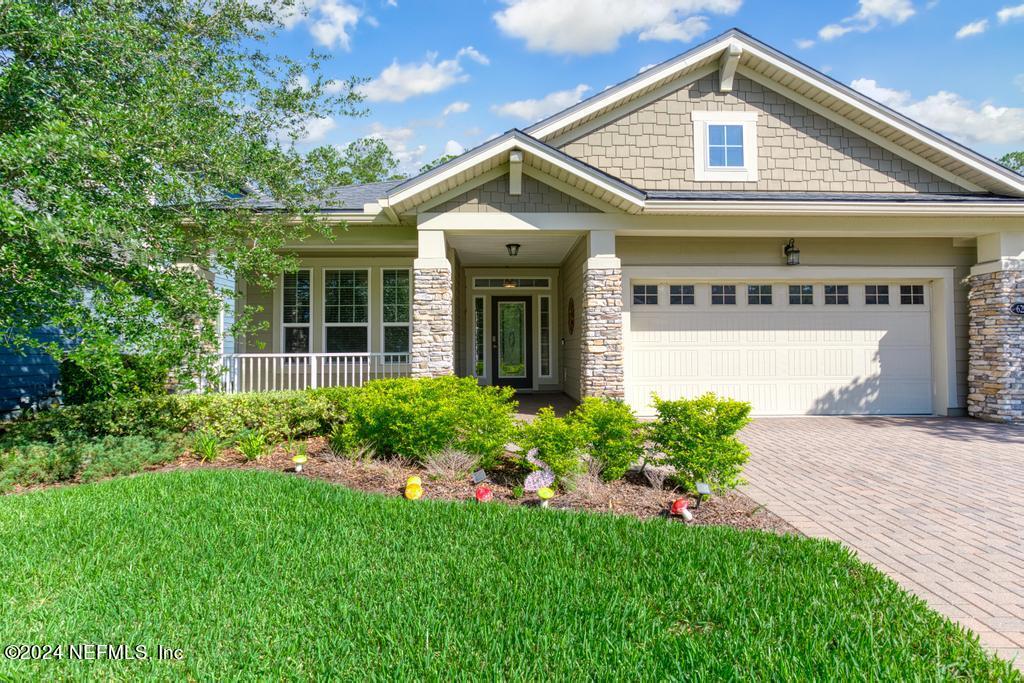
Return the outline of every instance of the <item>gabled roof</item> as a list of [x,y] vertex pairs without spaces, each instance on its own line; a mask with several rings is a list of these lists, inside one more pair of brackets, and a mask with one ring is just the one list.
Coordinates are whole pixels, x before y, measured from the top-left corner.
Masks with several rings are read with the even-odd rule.
[[459,156],[427,172],[392,187],[379,203],[384,210],[397,216],[416,206],[435,200],[445,194],[457,190],[472,180],[508,164],[511,151],[523,152],[522,164],[594,197],[604,203],[630,213],[639,213],[644,205],[645,193],[633,186],[583,162],[520,131],[514,129]]
[[582,129],[589,123],[628,109],[630,103],[685,77],[717,71],[725,56],[739,53],[738,66],[740,74],[778,91],[820,114],[832,119],[917,164],[962,185],[971,191],[1024,196],[1024,177],[1004,167],[990,159],[870,98],[734,28],[711,40],[527,128],[526,133],[540,140],[557,143],[571,139],[577,129]]

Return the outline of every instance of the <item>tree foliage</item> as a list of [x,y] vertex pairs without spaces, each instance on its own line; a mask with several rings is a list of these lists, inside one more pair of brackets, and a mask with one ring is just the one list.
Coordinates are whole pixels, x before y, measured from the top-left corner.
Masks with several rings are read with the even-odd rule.
[[421,174],[431,170],[457,157],[459,155],[449,154],[445,154],[427,163],[420,167],[419,172]]
[[[288,242],[327,228],[317,222],[314,209],[328,187],[349,178],[363,180],[390,163],[375,145],[368,161],[357,157],[368,149],[362,142],[342,152],[326,147],[305,156],[296,149],[307,122],[321,117],[362,115],[356,78],[333,84],[320,76],[324,54],[312,53],[300,61],[265,53],[265,41],[291,9],[287,0],[258,3],[247,0],[7,0],[0,9],[0,345],[42,346],[33,332],[44,325],[59,329],[68,343],[46,346],[57,357],[74,357],[85,366],[117,364],[123,351],[153,353],[183,378],[203,362],[214,342],[219,300],[205,274],[220,269],[265,285],[294,262],[278,251]],[[251,198],[273,201],[280,211],[258,211]]]
[[1018,151],[1009,153],[1000,158],[999,163],[1019,173],[1024,173],[1024,151]]

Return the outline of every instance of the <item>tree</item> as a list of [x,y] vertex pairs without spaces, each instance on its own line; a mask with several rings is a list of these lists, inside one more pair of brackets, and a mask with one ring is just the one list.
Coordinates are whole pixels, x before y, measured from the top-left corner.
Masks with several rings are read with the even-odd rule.
[[[312,53],[302,62],[265,53],[265,41],[293,8],[288,0],[97,0],[75,3],[64,0],[8,0],[0,10],[0,345],[44,348],[59,359],[72,358],[87,366],[114,368],[124,351],[150,354],[185,378],[205,366],[216,338],[219,293],[212,290],[206,274],[218,268],[268,286],[282,270],[294,267],[294,258],[277,253],[286,243],[314,232],[331,233],[315,216],[315,207],[327,188],[349,178],[365,179],[390,164],[376,147],[352,146],[343,153],[327,148],[304,155],[295,149],[307,122],[326,117],[363,115],[355,78],[332,84],[319,74],[325,54]],[[38,342],[35,332],[43,326],[61,330],[67,344]],[[251,197],[273,200],[281,211],[257,211]],[[240,316],[240,328],[246,325],[252,311]]]
[[1019,173],[1024,174],[1024,151],[1007,153],[998,161],[1003,165]]
[[449,161],[457,157],[459,155],[450,154],[446,154],[420,167],[419,173],[424,173]]

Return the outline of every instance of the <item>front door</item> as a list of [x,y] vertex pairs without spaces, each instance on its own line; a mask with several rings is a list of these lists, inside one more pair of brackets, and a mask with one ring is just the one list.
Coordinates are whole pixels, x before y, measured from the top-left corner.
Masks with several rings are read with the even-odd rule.
[[532,348],[532,297],[492,297],[492,320],[494,324],[492,331],[492,370],[493,384],[518,388],[532,388],[533,367]]

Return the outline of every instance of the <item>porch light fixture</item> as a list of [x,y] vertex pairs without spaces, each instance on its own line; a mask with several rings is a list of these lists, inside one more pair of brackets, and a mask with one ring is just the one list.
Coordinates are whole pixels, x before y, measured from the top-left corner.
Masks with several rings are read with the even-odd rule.
[[505,279],[502,286],[505,288],[517,288],[517,283],[515,279]]
[[518,255],[519,251],[521,245],[516,243],[510,243],[505,245],[508,252],[509,256],[514,257]]
[[786,261],[787,265],[791,266],[800,265],[800,250],[795,245],[795,240],[791,238],[784,248],[784,253],[786,257]]

